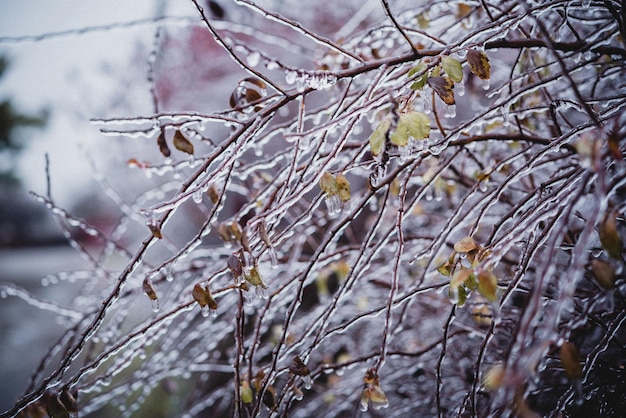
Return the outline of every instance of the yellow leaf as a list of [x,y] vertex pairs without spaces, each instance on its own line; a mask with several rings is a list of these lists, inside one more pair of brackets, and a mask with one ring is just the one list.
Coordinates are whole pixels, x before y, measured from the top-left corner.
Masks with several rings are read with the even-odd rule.
[[490,271],[486,270],[481,270],[478,274],[478,290],[480,294],[488,300],[492,302],[497,301],[497,279],[495,275]]
[[454,83],[449,77],[445,76],[438,76],[436,77],[429,77],[428,82],[429,86],[434,90],[444,103],[450,105],[454,105],[455,101],[453,89]]
[[478,247],[474,240],[471,236],[467,236],[458,241],[454,244],[454,250],[457,252],[463,253],[467,253],[476,249],[478,249]]
[[369,138],[370,150],[373,156],[378,156],[384,151],[385,147],[386,137],[388,132],[391,125],[391,121],[388,117],[380,123]]

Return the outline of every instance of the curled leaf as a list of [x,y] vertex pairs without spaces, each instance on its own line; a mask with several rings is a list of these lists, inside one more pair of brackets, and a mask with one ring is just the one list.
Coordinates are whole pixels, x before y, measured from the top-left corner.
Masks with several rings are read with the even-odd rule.
[[454,91],[453,90],[454,84],[451,78],[447,76],[438,76],[436,77],[429,77],[428,82],[429,86],[433,89],[445,104],[450,105],[455,105]]
[[442,65],[443,69],[450,79],[455,82],[460,82],[463,78],[463,72],[461,64],[458,60],[454,58],[449,56],[442,57]]
[[164,157],[170,157],[171,153],[166,141],[165,136],[163,132],[161,132],[159,136],[157,138],[157,144],[159,147],[159,149]]
[[185,153],[192,155],[194,154],[194,148],[192,143],[184,136],[180,130],[177,130],[174,135],[173,140],[173,144],[176,149]]
[[218,306],[212,296],[210,291],[207,286],[206,290],[201,284],[198,283],[193,286],[192,295],[194,299],[202,308],[207,307],[212,310],[216,310]]
[[388,117],[379,124],[369,138],[370,150],[373,156],[378,156],[384,151],[387,134],[391,125],[391,121]]
[[490,78],[490,65],[489,60],[487,54],[483,51],[479,51],[475,49],[469,49],[467,59],[470,69],[470,71],[481,79],[485,80]]

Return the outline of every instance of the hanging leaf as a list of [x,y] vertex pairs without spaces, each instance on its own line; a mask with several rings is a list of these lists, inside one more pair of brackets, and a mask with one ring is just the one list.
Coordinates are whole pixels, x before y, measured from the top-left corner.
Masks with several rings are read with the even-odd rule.
[[449,77],[445,76],[438,76],[436,77],[429,77],[428,82],[429,86],[433,89],[445,104],[450,105],[454,105],[455,101],[453,89],[454,83]]
[[622,244],[617,227],[616,217],[614,213],[608,213],[602,222],[599,228],[599,235],[602,245],[612,258],[620,260],[621,258]]
[[475,49],[469,49],[467,59],[471,72],[477,76],[481,79],[485,80],[490,78],[490,65],[488,57],[484,51],[479,51]]
[[161,152],[164,157],[170,157],[171,153],[166,141],[165,136],[163,132],[161,132],[159,136],[157,138],[157,145],[158,145]]
[[373,156],[378,156],[384,151],[385,147],[386,137],[388,132],[391,125],[391,119],[387,118],[381,121],[372,134],[369,139],[370,149]]
[[491,302],[495,302],[497,299],[497,279],[495,275],[490,271],[486,270],[481,270],[478,274],[477,278],[478,280],[478,290],[481,295]]
[[149,299],[153,301],[158,299],[158,297],[153,285],[152,281],[150,278],[146,277],[143,282],[142,289],[143,293],[147,295]]
[[296,356],[294,356],[290,364],[289,369],[292,374],[299,376],[306,376],[310,374],[310,370],[309,369],[301,359],[300,357]]
[[429,136],[430,132],[430,121],[427,115],[420,112],[413,112],[415,111],[401,114],[396,128],[390,138],[392,143],[399,146],[404,146],[408,144],[409,136],[410,136],[417,140],[421,140]]
[[463,72],[461,64],[458,60],[452,57],[448,56],[444,56],[442,59],[442,67],[445,72],[454,82],[458,82],[462,81],[463,77]]
[[208,307],[212,310],[216,310],[218,306],[215,300],[214,300],[208,287],[206,289],[200,284],[198,283],[193,286],[192,295],[195,301],[202,307]]
[[173,139],[173,143],[174,147],[180,151],[192,155],[194,154],[194,148],[192,143],[184,136],[180,130],[177,130],[174,135]]
[[244,380],[241,385],[240,388],[240,393],[241,401],[244,403],[251,403],[253,400],[253,393],[252,389],[247,381]]
[[424,88],[427,82],[428,76],[427,68],[426,64],[421,60],[417,65],[408,72],[408,77],[411,77],[416,74],[420,74],[411,85],[410,88],[413,90],[420,90]]
[[336,177],[336,183],[337,193],[339,197],[343,202],[347,202],[351,197],[350,184],[345,175],[340,173]]
[[559,353],[561,361],[566,373],[570,379],[579,379],[583,377],[583,372],[580,355],[577,348],[573,343],[569,342],[564,342],[560,348]]

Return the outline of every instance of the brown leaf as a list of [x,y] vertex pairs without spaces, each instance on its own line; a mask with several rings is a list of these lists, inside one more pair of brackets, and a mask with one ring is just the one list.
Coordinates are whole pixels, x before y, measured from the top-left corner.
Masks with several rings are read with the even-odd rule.
[[449,77],[445,76],[439,76],[437,77],[429,77],[428,82],[429,86],[434,90],[444,103],[448,105],[454,105],[455,101],[453,89],[454,83]]
[[602,245],[607,251],[610,256],[615,259],[621,259],[622,244],[617,227],[616,217],[614,213],[608,213],[599,228],[599,235]]
[[490,65],[488,57],[485,52],[473,49],[469,49],[467,59],[471,72],[477,76],[481,79],[490,79]]
[[565,342],[560,348],[559,353],[561,361],[567,375],[572,379],[578,379],[582,378],[583,374],[583,370],[581,364],[581,360],[580,355],[577,348],[573,343],[569,342]]
[[177,130],[174,135],[173,139],[173,143],[174,147],[180,151],[192,155],[194,154],[194,148],[192,143],[184,136],[180,130]]

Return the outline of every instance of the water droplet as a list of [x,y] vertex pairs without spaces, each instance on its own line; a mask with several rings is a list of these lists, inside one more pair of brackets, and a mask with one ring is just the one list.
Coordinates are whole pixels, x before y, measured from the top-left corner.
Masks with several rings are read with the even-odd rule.
[[381,164],[375,167],[373,172],[370,175],[370,182],[373,187],[376,187],[382,183],[382,181],[386,175],[386,166],[385,166]]
[[489,90],[490,88],[490,79],[483,79],[481,82],[481,83],[483,90]]
[[272,60],[267,60],[265,64],[267,69],[270,70],[274,70],[278,68],[279,68],[279,64],[276,62]]
[[254,51],[249,53],[246,58],[246,62],[252,67],[256,67],[258,64],[260,59],[260,55],[258,52]]
[[312,386],[312,379],[310,375],[301,376],[305,389],[310,390]]
[[160,306],[158,298],[151,300],[151,304],[153,312],[158,312],[160,308]]
[[287,84],[293,84],[295,83],[297,78],[298,78],[298,74],[297,72],[292,70],[288,70],[287,72],[286,70],[285,80]]

